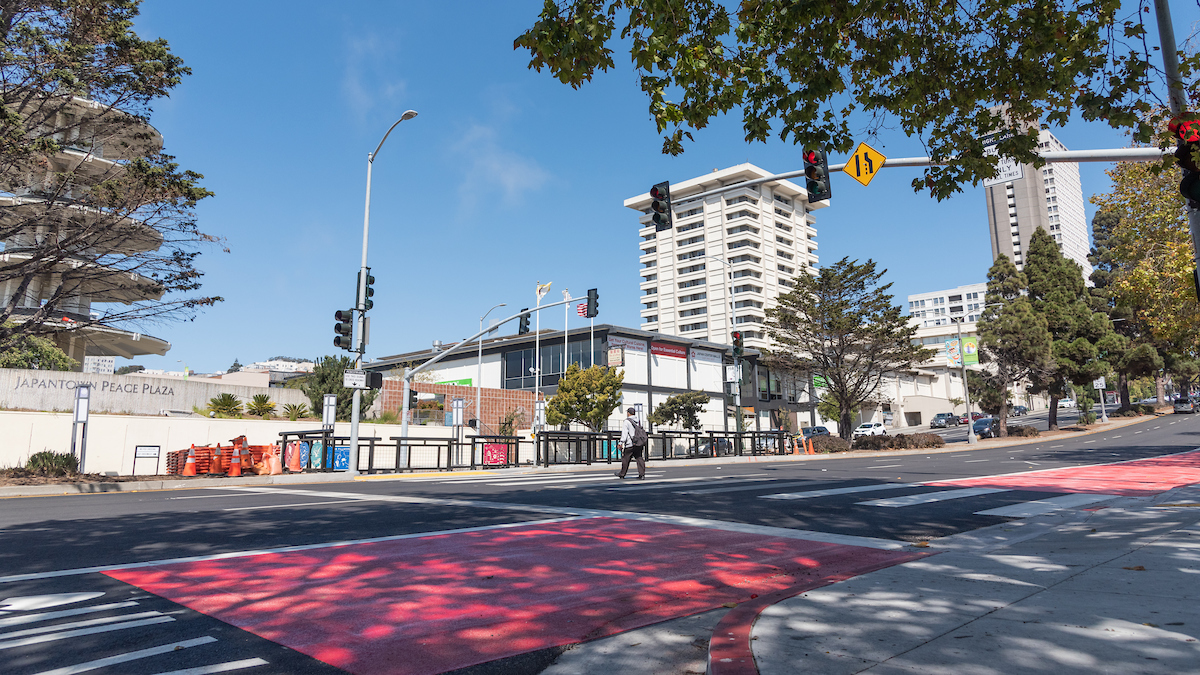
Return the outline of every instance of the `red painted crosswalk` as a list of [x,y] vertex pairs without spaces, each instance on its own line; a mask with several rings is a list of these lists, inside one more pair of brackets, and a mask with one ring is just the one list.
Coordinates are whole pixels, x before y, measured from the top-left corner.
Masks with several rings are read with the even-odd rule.
[[109,572],[112,576],[356,674],[412,675],[443,672],[543,648],[579,642],[744,601],[763,594],[800,586],[812,588],[919,557],[921,553],[883,550],[694,527],[608,518],[585,519],[464,533]]
[[983,487],[1031,491],[1100,494],[1127,496],[1143,496],[1157,494],[1175,488],[1200,482],[1200,450],[1174,455],[1094,466],[1040,470],[1001,476],[989,476],[932,482],[928,485],[946,486]]

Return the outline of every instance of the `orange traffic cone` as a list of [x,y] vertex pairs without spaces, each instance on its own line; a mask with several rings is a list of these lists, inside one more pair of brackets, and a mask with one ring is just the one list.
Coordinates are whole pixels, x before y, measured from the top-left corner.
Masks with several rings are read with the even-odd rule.
[[232,452],[228,475],[230,477],[240,477],[242,474],[242,467],[241,454],[235,450]]
[[302,472],[303,468],[300,457],[301,446],[299,442],[294,441],[289,444],[288,469],[289,472]]
[[184,468],[181,475],[186,476],[196,476],[195,451],[194,443],[192,444],[189,450]]
[[209,469],[209,474],[215,474],[224,473],[224,459],[222,455],[222,448],[218,442],[212,456]]
[[810,437],[808,440],[808,454],[817,454],[815,450],[815,437]]

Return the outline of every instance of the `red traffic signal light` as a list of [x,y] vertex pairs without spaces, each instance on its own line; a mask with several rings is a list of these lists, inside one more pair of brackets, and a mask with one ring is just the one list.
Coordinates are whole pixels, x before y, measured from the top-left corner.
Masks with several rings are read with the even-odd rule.
[[735,356],[740,356],[744,353],[743,334],[741,331],[733,331],[732,334],[733,352]]
[[661,231],[671,229],[673,218],[669,182],[665,181],[652,187],[650,191],[651,201],[652,220],[657,231]]
[[806,180],[806,189],[808,193],[808,199],[810,203],[829,199],[831,195],[829,176],[828,160],[825,152],[821,150],[811,150],[807,149],[802,151],[802,155]]

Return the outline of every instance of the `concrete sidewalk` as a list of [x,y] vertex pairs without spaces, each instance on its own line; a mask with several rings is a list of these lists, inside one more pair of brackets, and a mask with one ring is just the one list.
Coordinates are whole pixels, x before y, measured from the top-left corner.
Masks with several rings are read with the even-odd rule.
[[1031,673],[1173,673],[1200,673],[1200,492],[1200,487],[1190,486],[1151,497],[1118,498],[1099,510],[1067,510],[1022,521],[1015,521],[935,541],[928,549],[941,554],[865,575],[796,596],[765,609],[752,629],[752,648],[760,674],[771,675],[798,673],[920,673],[953,675]]

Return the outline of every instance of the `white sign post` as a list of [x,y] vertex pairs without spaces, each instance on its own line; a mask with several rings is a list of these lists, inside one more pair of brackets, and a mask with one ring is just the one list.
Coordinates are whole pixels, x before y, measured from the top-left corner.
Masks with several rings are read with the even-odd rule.
[[[1020,180],[1023,176],[1023,169],[1012,157],[999,157],[997,165],[997,172],[996,176],[992,178],[984,179],[982,183],[985,188]],[[997,156],[998,152],[996,143],[985,145],[984,151],[986,155]]]
[[323,400],[322,423],[324,428],[332,428],[335,424],[337,405],[337,398],[336,394],[325,394]]
[[80,445],[77,471],[84,474],[87,434],[87,426],[89,414],[90,398],[90,385],[82,384],[76,386],[73,416],[71,452],[75,456],[76,437],[79,426],[82,425],[82,432],[80,436]]
[[1106,381],[1104,377],[1101,377],[1093,381],[1093,388],[1100,391],[1100,401],[1102,409],[1102,413],[1101,422],[1107,423],[1109,420],[1106,413],[1106,404],[1104,390],[1106,387]]
[[367,382],[367,376],[365,370],[352,369],[348,369],[344,371],[343,382],[343,387],[351,389],[359,389],[363,390],[368,389]]

